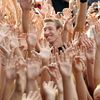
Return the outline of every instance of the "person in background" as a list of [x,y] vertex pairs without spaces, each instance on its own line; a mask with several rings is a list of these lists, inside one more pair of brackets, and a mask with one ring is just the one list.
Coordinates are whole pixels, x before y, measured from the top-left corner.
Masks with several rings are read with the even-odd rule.
[[69,6],[69,0],[48,0],[49,4],[50,2],[54,8],[55,12],[58,13],[56,12],[61,12],[64,8],[68,8]]

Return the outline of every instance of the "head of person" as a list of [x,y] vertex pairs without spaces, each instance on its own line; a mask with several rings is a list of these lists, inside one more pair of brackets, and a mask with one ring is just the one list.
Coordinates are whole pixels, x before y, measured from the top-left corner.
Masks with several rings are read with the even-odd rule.
[[44,29],[43,27],[44,32],[44,36],[50,44],[55,44],[53,43],[58,42],[58,39],[60,43],[61,38],[61,34],[63,26],[62,25],[62,24],[58,19],[48,18],[49,19],[45,19],[44,22]]
[[100,84],[98,85],[97,86],[95,90],[94,91],[94,95],[93,93],[94,97],[94,100],[100,100]]

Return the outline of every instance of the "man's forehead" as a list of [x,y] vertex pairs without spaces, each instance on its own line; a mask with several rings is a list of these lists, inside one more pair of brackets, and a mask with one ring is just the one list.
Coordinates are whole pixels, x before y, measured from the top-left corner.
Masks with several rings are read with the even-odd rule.
[[47,27],[52,26],[50,27],[55,26],[56,26],[54,22],[45,22],[44,25],[44,27]]
[[55,25],[55,22],[44,22],[44,25],[48,25],[53,24]]

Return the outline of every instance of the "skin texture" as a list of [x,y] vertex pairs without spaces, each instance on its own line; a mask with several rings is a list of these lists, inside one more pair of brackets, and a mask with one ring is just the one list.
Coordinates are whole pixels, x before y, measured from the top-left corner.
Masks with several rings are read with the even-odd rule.
[[61,29],[59,29],[61,28],[57,29],[55,23],[51,22],[46,22],[44,25],[44,35],[48,42],[55,47],[56,47],[56,48],[61,46],[62,44],[61,33]]
[[[58,56],[58,54],[56,55],[58,64],[59,64],[59,68],[63,79],[63,83],[64,95],[64,100],[69,100],[67,99],[72,100],[74,100],[72,99],[78,100],[75,88],[73,82],[71,75],[72,73],[72,63],[69,61],[71,60],[66,58],[66,53],[62,54],[64,53],[61,53],[61,57]],[[71,93],[73,93],[73,96],[71,96]]]
[[99,71],[100,67],[99,69],[99,64],[100,56],[99,58],[100,54],[99,52],[100,46],[100,40],[99,42],[100,35],[98,30],[96,31],[97,33],[95,35],[96,45],[97,49],[96,47],[96,53],[95,60],[96,58],[95,63],[95,68],[94,72],[95,76],[94,75],[95,82],[95,86],[97,86],[100,82],[100,80],[99,75],[100,77]]
[[[47,1],[42,1],[43,5],[41,5],[41,9],[37,8],[33,8],[34,4],[32,4],[32,0],[20,0],[17,4],[16,0],[3,0],[3,4],[0,4],[0,62],[0,99],[5,100],[91,100],[93,99],[90,94],[91,91],[94,92],[94,99],[98,100],[99,94],[98,84],[100,84],[100,70],[99,66],[100,50],[100,25],[96,12],[92,13],[88,12],[86,16],[87,3],[82,3],[78,0],[75,6],[79,6],[77,12],[74,12],[74,17],[72,17],[72,10],[77,10],[75,9],[65,8],[63,11],[56,14],[55,13],[51,5],[46,4]],[[51,21],[52,22],[45,22],[44,18],[48,19],[50,18],[54,19],[58,18],[58,19],[63,25],[63,27],[57,27],[56,23]],[[85,22],[94,28],[91,31],[85,32],[90,29],[89,25],[86,31],[85,29]],[[91,33],[96,33],[93,35],[91,36]],[[87,37],[88,32],[90,34]],[[72,0],[70,2],[74,3]],[[87,20],[85,19],[87,15]],[[75,23],[75,26],[72,24]]]

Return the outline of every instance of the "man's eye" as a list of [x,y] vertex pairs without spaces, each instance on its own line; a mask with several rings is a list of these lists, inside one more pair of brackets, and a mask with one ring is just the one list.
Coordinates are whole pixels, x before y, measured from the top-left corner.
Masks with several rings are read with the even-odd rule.
[[46,31],[46,29],[43,30]]
[[52,28],[49,28],[49,30],[52,30]]

